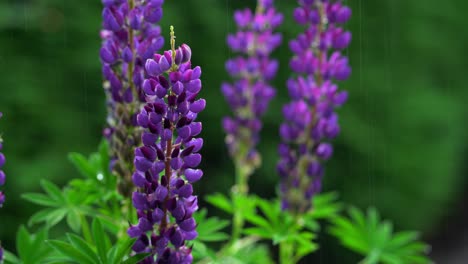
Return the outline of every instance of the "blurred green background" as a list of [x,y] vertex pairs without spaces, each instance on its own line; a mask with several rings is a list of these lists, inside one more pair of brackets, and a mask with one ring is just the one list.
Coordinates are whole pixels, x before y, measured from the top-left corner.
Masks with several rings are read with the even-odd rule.
[[[467,187],[468,138],[466,133],[468,112],[465,107],[468,94],[466,87],[468,32],[465,11],[468,7],[467,1],[345,0],[353,9],[353,18],[346,27],[353,32],[353,42],[347,51],[353,70],[352,78],[340,86],[350,92],[350,100],[340,111],[342,133],[336,143],[335,157],[328,163],[324,190],[337,190],[344,201],[364,208],[370,205],[378,207],[384,216],[394,220],[397,227],[422,230],[425,238],[434,244],[433,253],[436,258],[450,254],[447,248],[455,248],[461,240],[468,221],[468,215],[463,209]],[[0,237],[7,248],[12,248],[17,227],[38,209],[19,198],[22,192],[38,190],[40,179],[45,178],[61,184],[78,175],[66,158],[68,152],[75,151],[87,154],[96,149],[105,120],[105,110],[98,53],[100,44],[99,33],[102,7],[99,0],[76,1],[56,0],[1,0],[0,5],[0,111],[5,113],[0,125],[5,142],[7,183],[6,188],[7,204],[0,212]],[[204,89],[201,94],[208,102],[207,109],[200,117],[204,124],[205,145],[203,166],[206,171],[202,182],[197,185],[199,193],[228,192],[233,182],[233,168],[226,151],[220,119],[230,112],[220,93],[220,83],[229,78],[224,70],[224,60],[235,55],[225,45],[225,35],[235,30],[232,15],[234,9],[245,6],[254,6],[254,1],[214,0],[166,0],[162,25],[165,36],[171,23],[176,27],[177,41],[190,44],[193,51],[193,63],[202,66]],[[278,178],[274,168],[277,159],[278,125],[282,120],[280,107],[288,100],[285,82],[289,74],[287,41],[302,31],[292,23],[291,13],[297,1],[276,0],[277,6],[285,15],[285,23],[279,30],[283,32],[284,44],[274,55],[281,61],[281,69],[273,84],[279,91],[266,117],[260,148],[264,162],[262,168],[251,178],[251,190],[265,197],[274,197]],[[337,246],[325,240],[317,259],[325,263],[342,263]]]

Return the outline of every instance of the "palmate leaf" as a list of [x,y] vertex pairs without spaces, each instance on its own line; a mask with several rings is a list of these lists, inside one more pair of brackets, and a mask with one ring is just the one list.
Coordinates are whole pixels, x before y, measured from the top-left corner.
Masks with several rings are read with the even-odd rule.
[[388,264],[409,263],[420,264],[431,263],[430,259],[426,256],[430,246],[418,241],[418,233],[412,231],[400,232],[394,233],[391,222],[381,220],[377,211],[372,208],[368,210],[367,215],[355,208],[349,208],[349,218],[341,216],[333,218],[330,232],[339,239],[344,246],[367,257],[360,263],[365,264],[374,264],[379,263]]
[[63,241],[57,240],[50,240],[46,242],[53,248],[60,253],[67,257],[72,261],[76,263],[90,264],[94,264],[95,263],[92,258],[93,257],[89,256],[77,248],[73,246],[73,245]]
[[[208,196],[207,201],[216,207],[228,213],[232,213],[235,206],[242,206],[242,216],[248,224],[243,230],[243,233],[249,237],[271,240],[274,246],[283,243],[290,243],[295,245],[294,260],[296,262],[303,257],[317,250],[318,246],[314,241],[316,232],[321,228],[317,220],[332,218],[336,217],[342,206],[337,201],[337,193],[327,193],[318,195],[313,199],[314,209],[297,217],[281,210],[280,202],[277,200],[270,201],[252,195],[245,197],[234,197],[234,202],[222,194],[217,194]],[[204,251],[206,254],[210,254],[204,245],[200,243],[194,245],[194,250]],[[231,259],[229,260],[222,260],[226,263],[237,263]],[[232,253],[223,255],[233,257]]]
[[334,192],[325,193],[314,196],[312,202],[312,209],[307,213],[305,215],[306,218],[321,219],[331,219],[338,215],[338,214],[342,209],[342,204],[338,202],[338,193]]
[[80,216],[85,215],[94,215],[93,211],[90,206],[73,198],[73,192],[66,188],[61,191],[57,185],[42,179],[41,184],[46,193],[47,194],[35,193],[27,193],[22,195],[22,197],[32,203],[48,207],[48,208],[41,210],[33,215],[30,219],[28,223],[29,226],[42,222],[45,222],[47,228],[50,228],[54,226],[64,219],[66,219],[70,228],[76,232],[81,228]]
[[[269,248],[265,245],[259,243],[258,238],[252,237],[244,237],[234,242],[227,247],[222,248],[219,252],[215,252],[208,248],[204,245],[197,241],[194,242],[193,247],[193,255],[197,261],[193,263],[227,264],[255,264],[259,263],[266,264],[273,264],[274,262],[270,255]],[[196,248],[201,246],[201,248]]]
[[233,213],[233,204],[230,199],[225,196],[225,195],[218,193],[210,195],[209,194],[206,198],[206,201],[212,205],[228,213]]
[[93,239],[97,249],[98,254],[103,263],[107,263],[107,256],[106,254],[110,247],[111,246],[106,243],[106,240],[110,240],[109,239],[107,235],[104,231],[101,221],[97,218],[95,218],[92,223],[92,233]]
[[48,229],[42,229],[35,233],[30,233],[24,226],[20,226],[16,238],[16,247],[18,252],[18,256],[16,256],[10,252],[5,252],[5,264],[31,264],[46,263],[45,259],[52,255],[48,247],[43,242],[47,240],[48,234]]
[[117,180],[115,176],[110,173],[109,166],[110,161],[109,152],[109,148],[107,140],[102,140],[99,146],[99,149],[97,153],[93,153],[87,158],[81,154],[77,153],[70,153],[68,157],[82,175],[86,178],[94,182],[98,185],[104,185],[107,189],[112,190],[116,188]]
[[254,201],[257,210],[248,210],[244,214],[245,220],[254,226],[250,227],[244,229],[244,234],[261,238],[271,240],[273,245],[283,244],[284,243],[294,245],[295,251],[292,257],[292,263],[295,263],[305,256],[313,252],[318,249],[318,245],[314,241],[315,235],[312,231],[308,230],[308,225],[304,224],[313,220],[306,221],[301,217],[296,217],[286,212],[281,210],[280,202],[278,200],[270,201],[257,197],[250,196],[249,200]]
[[78,235],[68,233],[66,236],[66,240],[50,240],[46,242],[60,255],[47,258],[46,263],[71,263],[106,264],[137,263],[146,257],[147,257],[147,254],[141,254],[130,257],[131,247],[134,243],[135,240],[128,237],[124,237],[112,244],[107,234],[104,230],[99,220],[94,220],[92,226],[92,231],[93,241],[88,241]]
[[29,226],[44,222],[49,229],[64,220],[73,231],[78,233],[81,228],[82,220],[85,216],[94,217],[100,217],[106,224],[107,228],[116,232],[119,228],[119,224],[116,219],[121,219],[120,215],[121,211],[117,205],[123,198],[117,193],[116,182],[116,177],[109,172],[109,164],[108,145],[104,140],[100,145],[99,152],[91,154],[89,159],[80,154],[74,153],[70,154],[69,158],[86,179],[73,179],[68,185],[61,189],[56,185],[46,180],[41,180],[41,185],[45,193],[27,193],[22,195],[23,198],[35,204],[48,207],[34,214],[30,219],[28,223]]
[[203,209],[195,213],[194,217],[197,223],[197,229],[198,235],[197,240],[205,242],[212,242],[225,241],[230,237],[225,233],[221,231],[229,225],[229,221],[220,219],[216,217],[207,217],[207,210]]
[[[270,255],[269,248],[265,245],[264,245],[257,242],[253,243],[248,243],[244,246],[240,247],[237,251],[227,258],[225,259],[218,259],[216,263],[222,264],[223,263],[228,263],[251,264],[256,264],[260,263],[265,264],[271,264],[276,263],[272,259]],[[232,260],[230,262],[225,260]]]
[[207,217],[207,210],[203,209],[195,213],[194,216],[197,223],[197,229],[198,235],[195,241],[191,242],[191,246],[193,246],[193,255],[195,259],[208,258],[212,259],[216,259],[215,252],[208,247],[205,243],[210,242],[216,242],[225,241],[230,237],[225,233],[221,231],[229,225],[229,221],[220,219],[216,217]]

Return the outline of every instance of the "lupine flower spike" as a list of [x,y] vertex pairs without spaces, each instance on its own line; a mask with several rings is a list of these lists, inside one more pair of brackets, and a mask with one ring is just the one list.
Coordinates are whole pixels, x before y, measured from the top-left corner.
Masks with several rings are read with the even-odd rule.
[[[6,161],[4,154],[1,151],[3,147],[3,141],[0,134],[0,187],[4,185],[6,180],[6,176],[2,168],[4,165]],[[0,191],[0,208],[2,207],[5,201],[5,197],[2,191]],[[0,111],[0,119],[1,119],[3,115]],[[0,259],[1,261],[1,257]]]
[[104,131],[104,135],[109,141],[113,159],[111,170],[119,176],[119,190],[125,196],[130,196],[133,189],[131,178],[133,170],[133,154],[135,147],[140,145],[141,130],[137,129],[136,116],[145,102],[145,95],[142,88],[143,80],[145,79],[144,64],[153,54],[161,49],[164,43],[160,28],[156,23],[162,18],[162,5],[165,0],[102,0],[104,7],[102,15],[103,19],[103,30],[101,31],[102,45],[100,52],[103,74],[105,79],[104,86],[107,95],[108,113],[107,122],[108,126]]
[[260,156],[256,149],[262,124],[261,118],[267,109],[270,100],[274,97],[275,91],[268,83],[276,74],[278,67],[278,61],[269,58],[270,54],[281,44],[282,35],[273,31],[282,23],[283,16],[274,9],[272,0],[258,0],[255,14],[249,9],[235,11],[234,18],[239,31],[235,34],[230,34],[227,38],[228,45],[232,50],[240,55],[227,61],[226,70],[236,80],[233,84],[223,83],[221,90],[233,113],[233,117],[224,117],[223,126],[226,133],[226,142],[230,154],[236,164],[236,168],[246,170],[245,174],[250,175],[260,164]]
[[[6,162],[4,154],[1,151],[3,147],[3,141],[0,134],[0,186],[2,186],[5,184],[6,176],[2,168]],[[5,201],[5,197],[2,191],[0,191],[0,208],[2,207]],[[0,263],[3,263],[3,257],[4,252],[0,242]],[[1,119],[3,115],[1,111],[0,114],[0,119]]]
[[173,29],[171,26],[171,50],[155,55],[145,63],[146,74],[150,77],[145,80],[142,85],[147,103],[137,117],[137,122],[143,129],[142,140],[143,146],[136,149],[134,162],[136,170],[133,176],[133,181],[139,190],[133,193],[133,204],[137,211],[139,220],[137,225],[131,226],[128,230],[129,236],[138,238],[133,247],[134,252],[147,252],[152,254],[143,263],[192,263],[191,249],[185,242],[197,238],[196,224],[192,214],[198,209],[197,196],[193,196],[193,189],[192,184],[202,178],[203,172],[197,168],[202,158],[199,153],[203,144],[203,138],[197,138],[203,128],[201,122],[196,122],[197,116],[205,107],[206,103],[204,99],[196,99],[202,87],[200,67],[192,68],[190,60],[192,52],[189,46],[185,44],[176,49]]
[[347,22],[351,15],[351,9],[342,5],[341,1],[317,0],[298,0],[300,6],[294,10],[294,18],[297,23],[307,27],[306,31],[288,44],[294,55],[290,62],[290,68],[298,75],[287,80],[287,87],[292,101],[283,107],[284,122],[280,128],[280,134],[283,142],[279,147],[280,158],[278,169],[281,179],[280,189],[283,209],[298,213],[311,209],[311,197],[320,191],[324,172],[324,164],[332,155],[333,149],[329,141],[339,134],[338,116],[335,112],[336,108],[344,104],[347,99],[347,91],[339,91],[335,81],[342,81],[347,79],[351,72],[347,58],[340,52],[347,47],[351,39],[351,33],[343,30],[342,25]]

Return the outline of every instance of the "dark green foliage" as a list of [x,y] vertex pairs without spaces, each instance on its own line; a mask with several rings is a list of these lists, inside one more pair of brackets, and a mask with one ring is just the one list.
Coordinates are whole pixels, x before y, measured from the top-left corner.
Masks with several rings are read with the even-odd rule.
[[198,223],[197,227],[197,231],[199,235],[198,238],[199,241],[208,242],[225,241],[230,237],[225,233],[220,231],[229,226],[229,221],[220,219],[216,217],[207,218],[207,210],[203,209],[195,214],[195,219]]
[[[296,250],[290,263],[295,263],[305,256],[317,250],[318,246],[315,241],[316,236],[315,233],[321,228],[317,220],[333,218],[339,211],[341,206],[336,201],[336,194],[331,193],[317,196],[314,199],[315,209],[309,213],[299,216],[294,216],[288,213],[281,211],[279,201],[269,201],[252,195],[248,197],[235,197],[242,206],[242,212],[245,219],[250,225],[244,228],[244,234],[248,237],[264,239],[272,241],[272,245],[287,244],[294,245]],[[207,201],[218,208],[231,214],[234,201],[220,194],[215,194],[207,197]]]
[[18,231],[16,237],[16,246],[18,254],[18,257],[8,252],[6,255],[5,263],[18,264],[28,264],[45,263],[45,261],[50,255],[50,250],[44,243],[48,236],[48,232],[47,229],[42,229],[35,233],[31,233],[23,226],[21,226]]
[[112,244],[109,237],[104,230],[99,220],[95,219],[92,224],[92,241],[88,241],[74,234],[67,234],[67,241],[57,240],[51,240],[47,241],[49,245],[62,255],[68,263],[110,264],[118,264],[122,263],[129,264],[134,264],[147,256],[146,254],[129,257],[134,240],[127,237],[121,238]]
[[[82,221],[86,221],[85,217],[98,217],[107,223],[109,228],[115,232],[119,229],[118,223],[120,214],[121,197],[116,190],[116,177],[108,172],[109,163],[108,148],[107,144],[104,140],[99,147],[99,152],[91,154],[88,160],[82,154],[73,153],[69,155],[70,159],[81,173],[87,179],[74,179],[62,190],[54,184],[46,180],[42,180],[41,184],[46,194],[38,193],[27,193],[22,195],[23,198],[35,204],[48,207],[37,212],[30,218],[28,224],[31,225],[44,222],[47,228],[51,228],[61,221],[65,219],[68,225],[74,232],[78,232],[82,227]],[[127,219],[120,219],[122,223]]]
[[[279,246],[279,255],[280,263],[296,263],[301,259],[317,250],[319,246],[316,241],[322,222],[332,221],[333,225],[330,230],[345,246],[367,256],[362,264],[376,264],[380,261],[386,264],[393,264],[411,262],[424,264],[429,262],[425,255],[427,246],[417,240],[417,234],[413,232],[403,232],[392,235],[392,224],[386,221],[380,223],[379,216],[375,210],[369,210],[367,219],[358,209],[350,209],[351,220],[338,215],[342,206],[337,200],[337,193],[317,194],[313,199],[313,210],[301,215],[293,215],[281,210],[278,200],[270,201],[253,195],[247,196],[234,195],[230,198],[218,193],[206,197],[207,202],[232,215],[233,207],[241,205],[243,215],[247,224],[243,230],[244,237],[234,239],[223,231],[230,225],[230,221],[208,216],[206,208],[196,212],[198,238],[189,244],[198,263],[242,263],[246,264],[263,263],[274,263],[268,245],[262,241],[270,241],[272,246]],[[30,224],[44,224],[36,233],[29,233],[23,225],[19,230],[16,239],[18,256],[6,251],[6,263],[70,263],[99,264],[136,263],[148,255],[131,255],[131,247],[134,241],[125,234],[128,224],[123,220],[133,215],[132,210],[127,216],[120,195],[108,195],[116,192],[115,181],[106,177],[115,177],[103,171],[109,166],[107,144],[101,143],[98,153],[92,153],[88,159],[78,153],[70,155],[73,162],[86,179],[74,179],[62,189],[45,179],[41,183],[45,193],[30,193],[22,196],[29,201],[48,208],[38,212],[29,219]],[[48,234],[48,230],[65,219],[71,232],[58,239],[51,239]],[[91,227],[88,222],[89,218],[93,218]],[[219,244],[223,244],[219,250],[215,250]]]
[[[198,259],[202,263],[242,263],[246,264],[263,263],[273,263],[271,259],[268,247],[258,243],[258,238],[246,238],[235,241],[231,246],[226,246],[217,252],[212,248],[213,244],[206,244],[212,242],[225,242],[229,241],[230,236],[227,234],[221,231],[230,225],[230,221],[226,220],[222,220],[216,217],[207,218],[207,210],[204,209],[196,213],[195,218],[198,224],[197,229],[198,237],[193,243],[193,252],[195,259]],[[222,201],[222,203],[228,204],[232,203],[226,197],[221,194],[217,194],[207,197],[207,200],[214,201]],[[229,210],[226,206],[224,209]]]
[[421,264],[432,263],[426,256],[429,250],[428,245],[418,241],[419,233],[411,231],[401,232],[393,232],[393,226],[391,222],[385,220],[381,221],[378,213],[373,207],[368,210],[367,215],[355,208],[349,209],[349,218],[341,216],[333,219],[333,225],[329,231],[338,238],[344,246],[367,257],[360,263],[365,264],[393,264],[408,263]]

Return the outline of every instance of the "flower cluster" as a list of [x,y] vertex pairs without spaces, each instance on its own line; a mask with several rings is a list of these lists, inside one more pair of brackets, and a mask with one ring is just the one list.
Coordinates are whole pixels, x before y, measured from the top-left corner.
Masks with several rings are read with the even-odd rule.
[[[2,168],[6,161],[4,154],[0,152],[0,186],[2,186],[5,184],[6,176]],[[5,197],[2,191],[0,191],[0,208],[2,207],[5,201]],[[0,151],[2,150],[3,146],[3,144],[1,136],[0,137]],[[0,111],[0,120],[3,114]],[[2,259],[0,254],[0,261]],[[0,250],[1,252],[1,247]]]
[[292,101],[283,107],[283,113],[285,121],[280,128],[280,134],[283,142],[279,147],[280,160],[278,164],[278,170],[281,177],[280,189],[282,197],[282,206],[284,210],[290,210],[294,212],[300,212],[310,209],[312,196],[321,190],[322,179],[324,172],[323,163],[331,157],[333,149],[328,141],[336,137],[340,131],[337,115],[334,110],[346,102],[347,96],[347,91],[339,91],[334,81],[346,80],[351,72],[347,58],[339,52],[349,45],[352,35],[339,26],[348,21],[351,15],[351,9],[342,5],[340,1],[316,0],[299,0],[300,7],[296,8],[294,12],[294,18],[298,24],[307,26],[307,30],[289,43],[294,55],[290,62],[290,67],[299,76],[288,79],[287,86]]
[[242,55],[227,61],[226,70],[236,81],[232,84],[223,82],[221,90],[233,112],[233,117],[226,117],[223,121],[223,126],[226,133],[226,142],[230,153],[238,167],[249,168],[251,172],[259,166],[260,158],[255,148],[259,140],[259,134],[262,124],[260,119],[265,112],[270,101],[275,96],[275,91],[268,83],[276,74],[278,67],[278,61],[270,59],[269,55],[281,44],[282,38],[281,34],[272,32],[282,23],[283,16],[274,9],[272,0],[259,0],[255,14],[249,9],[235,11],[234,18],[239,30],[236,34],[230,34],[227,38],[228,47]]
[[142,87],[143,81],[145,79],[144,64],[153,54],[161,49],[164,43],[164,39],[161,35],[161,28],[155,24],[162,18],[162,5],[165,0],[102,0],[104,7],[102,15],[104,28],[101,32],[102,44],[100,51],[100,56],[102,64],[102,70],[105,80],[104,86],[108,99],[108,128],[104,130],[105,137],[109,140],[113,158],[112,170],[119,176],[119,188],[122,194],[129,196],[132,190],[131,177],[133,170],[133,165],[132,161],[134,148],[139,145],[141,132],[136,127],[136,115],[146,100]]
[[191,249],[185,245],[185,240],[192,240],[197,237],[196,226],[193,214],[198,208],[198,202],[197,197],[193,195],[192,183],[199,181],[203,174],[201,170],[196,168],[200,163],[202,158],[199,153],[203,144],[203,138],[197,138],[203,128],[201,122],[196,122],[197,115],[205,108],[206,103],[204,99],[196,99],[202,87],[200,78],[201,74],[201,67],[196,67],[192,69],[190,60],[191,56],[191,49],[184,44],[176,50],[172,31],[172,50],[166,51],[161,55],[157,54],[146,62],[145,68],[149,78],[144,81],[143,86],[146,97],[147,103],[137,117],[137,122],[144,130],[142,137],[143,146],[136,149],[134,162],[136,171],[133,175],[133,181],[139,190],[133,193],[133,204],[137,211],[139,220],[138,224],[130,227],[127,233],[132,237],[138,238],[132,249],[136,252],[148,252],[152,254],[143,263],[192,263]]

